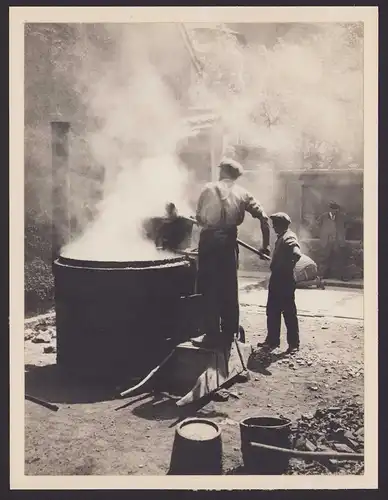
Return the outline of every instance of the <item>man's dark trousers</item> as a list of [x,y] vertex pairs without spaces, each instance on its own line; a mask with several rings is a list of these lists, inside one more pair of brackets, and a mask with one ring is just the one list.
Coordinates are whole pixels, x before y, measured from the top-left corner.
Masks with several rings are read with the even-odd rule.
[[266,310],[267,316],[267,343],[277,347],[280,343],[281,317],[283,315],[287,330],[287,341],[290,347],[299,347],[299,329],[295,299],[295,281],[293,275],[279,274],[272,273],[269,284],[267,306]]
[[222,334],[225,340],[232,340],[234,334],[238,334],[239,320],[238,283],[237,273],[238,257],[236,237],[238,232],[233,228],[232,230],[218,230],[214,231],[206,230],[202,231],[199,244],[198,263],[198,291],[203,295],[204,303],[204,332],[210,336]]

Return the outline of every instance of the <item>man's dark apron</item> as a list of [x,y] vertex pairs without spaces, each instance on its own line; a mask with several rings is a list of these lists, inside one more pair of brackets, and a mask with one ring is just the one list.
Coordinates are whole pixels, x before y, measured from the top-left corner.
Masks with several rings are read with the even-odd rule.
[[238,286],[237,277],[238,257],[237,234],[237,226],[227,226],[225,205],[220,192],[217,188],[217,193],[221,202],[221,219],[218,227],[202,229],[198,249],[198,292],[204,295],[204,332],[209,335],[218,335],[221,329],[223,335],[231,337],[238,332],[239,320]]

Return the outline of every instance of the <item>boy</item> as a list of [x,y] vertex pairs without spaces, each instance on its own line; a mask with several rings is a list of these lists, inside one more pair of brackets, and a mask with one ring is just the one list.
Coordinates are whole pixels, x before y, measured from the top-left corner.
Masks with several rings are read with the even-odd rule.
[[285,213],[279,212],[270,217],[275,232],[278,236],[273,253],[272,261],[270,266],[271,270],[271,275],[269,283],[267,307],[266,311],[267,315],[267,338],[262,346],[272,349],[279,347],[280,341],[281,314],[283,315],[287,330],[288,353],[291,353],[299,349],[299,330],[296,306],[295,301],[295,286],[294,269],[295,265],[301,257],[301,250],[296,235],[288,229],[291,222],[290,217]]

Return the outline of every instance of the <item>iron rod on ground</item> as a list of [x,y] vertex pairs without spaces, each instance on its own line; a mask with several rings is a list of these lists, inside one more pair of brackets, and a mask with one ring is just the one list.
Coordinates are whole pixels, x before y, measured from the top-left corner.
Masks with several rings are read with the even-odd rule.
[[58,411],[59,407],[56,405],[45,401],[35,397],[28,394],[25,394],[25,399],[45,407],[53,411]]
[[364,453],[350,453],[328,452],[324,451],[320,452],[315,452],[303,451],[292,449],[281,448],[273,446],[254,442],[249,443],[255,448],[259,448],[265,450],[272,451],[280,453],[289,455],[291,457],[314,460],[336,459],[339,460],[352,460],[359,461],[364,460]]

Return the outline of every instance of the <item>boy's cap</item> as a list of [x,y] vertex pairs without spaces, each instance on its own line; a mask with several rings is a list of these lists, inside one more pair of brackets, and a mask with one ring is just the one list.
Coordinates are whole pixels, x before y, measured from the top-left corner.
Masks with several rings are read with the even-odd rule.
[[281,221],[288,224],[288,226],[291,222],[291,218],[286,213],[282,212],[278,212],[276,213],[271,215],[270,218],[270,219],[274,220]]
[[244,169],[242,165],[238,162],[236,160],[224,158],[220,163],[218,168],[226,170],[231,177],[235,179],[239,177],[244,174]]

